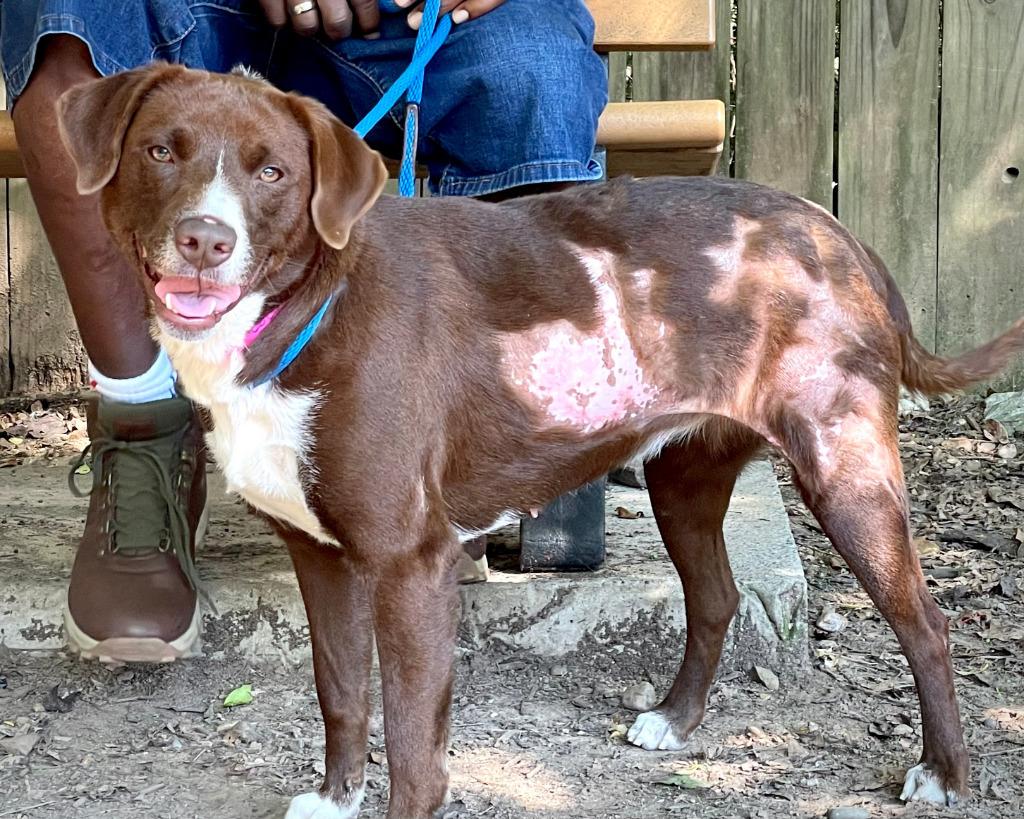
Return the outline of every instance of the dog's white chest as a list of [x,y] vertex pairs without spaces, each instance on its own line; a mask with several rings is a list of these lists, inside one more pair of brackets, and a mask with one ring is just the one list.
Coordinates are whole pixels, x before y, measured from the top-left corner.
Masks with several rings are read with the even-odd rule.
[[225,401],[211,403],[209,407],[213,422],[213,431],[207,435],[207,442],[226,478],[229,491],[236,492],[257,509],[309,534],[321,542],[336,543],[323,529],[307,503],[299,473],[308,449],[307,423],[319,400],[317,393],[288,394],[269,386],[238,390]]
[[321,397],[316,391],[284,392],[271,383],[251,388],[238,386],[235,379],[243,364],[241,352],[228,352],[215,361],[207,344],[189,344],[164,337],[164,342],[188,395],[210,412],[214,428],[206,437],[207,443],[227,481],[228,491],[237,493],[255,508],[323,542],[336,545],[337,541],[325,531],[308,504],[300,477],[300,468],[306,466],[311,416],[315,413]]

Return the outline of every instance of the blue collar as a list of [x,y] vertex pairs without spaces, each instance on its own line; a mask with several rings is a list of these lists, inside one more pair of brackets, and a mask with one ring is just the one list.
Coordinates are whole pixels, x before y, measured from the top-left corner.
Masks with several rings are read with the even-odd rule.
[[[275,378],[293,362],[309,341],[319,325],[333,299],[333,292],[327,298],[319,309],[285,351],[275,368],[258,381],[251,384],[249,388],[255,388]],[[276,314],[277,308],[269,314],[247,335],[247,340],[254,339]]]

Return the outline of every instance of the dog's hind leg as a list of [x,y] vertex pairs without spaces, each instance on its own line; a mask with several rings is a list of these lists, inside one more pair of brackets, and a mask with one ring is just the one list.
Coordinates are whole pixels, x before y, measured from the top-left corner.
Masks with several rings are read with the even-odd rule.
[[920,764],[907,772],[902,799],[952,804],[967,795],[968,758],[964,743],[954,688],[954,675],[950,656],[947,620],[930,596],[909,533],[909,504],[896,443],[894,397],[883,415],[857,408],[814,427],[814,447],[789,447],[787,453],[794,466],[804,500],[896,634],[914,676],[921,705],[923,748]]
[[656,519],[665,545],[683,584],[687,624],[685,655],[680,670],[665,699],[654,710],[641,714],[627,735],[630,742],[648,749],[679,750],[703,718],[708,692],[718,665],[727,628],[740,601],[725,549],[722,525],[738,473],[763,442],[759,436],[731,422],[715,421],[686,443],[671,446],[646,465],[646,477]]
[[326,733],[325,778],[320,792],[298,795],[292,801],[285,819],[351,819],[358,814],[365,787],[364,774],[368,728],[373,633],[368,593],[364,579],[341,551],[327,547],[299,534],[289,533],[284,537],[296,571],[311,631],[315,678]]

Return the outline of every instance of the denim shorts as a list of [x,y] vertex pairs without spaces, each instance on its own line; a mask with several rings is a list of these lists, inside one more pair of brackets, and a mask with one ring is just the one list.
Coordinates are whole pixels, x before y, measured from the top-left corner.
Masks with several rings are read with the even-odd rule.
[[[456,27],[427,68],[423,92],[418,160],[429,169],[431,189],[443,195],[482,195],[526,184],[596,180],[603,174],[594,154],[597,119],[607,100],[607,73],[601,60],[592,50],[593,22],[583,0],[510,0],[478,19]],[[0,0],[0,56],[9,100],[15,100],[29,82],[40,39],[48,34],[70,34],[87,43],[96,69],[105,75],[160,59],[223,73],[241,64],[261,73],[278,87],[319,98],[350,126],[366,114],[410,62],[415,35],[391,0],[382,0],[381,39],[351,38],[337,42],[298,35],[287,26],[278,32],[267,23],[257,0],[152,0],[110,3],[81,0]],[[366,137],[372,145],[393,158],[401,152],[401,102]]]

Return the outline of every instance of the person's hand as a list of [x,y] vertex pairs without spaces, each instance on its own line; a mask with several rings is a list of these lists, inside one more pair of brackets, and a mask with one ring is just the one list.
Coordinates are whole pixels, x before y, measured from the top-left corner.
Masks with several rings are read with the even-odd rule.
[[[479,17],[501,5],[506,0],[441,0],[439,17],[451,11],[451,22],[457,25]],[[413,30],[418,30],[422,22],[422,9],[410,13],[408,17],[408,24]],[[406,8],[419,2],[419,0],[393,0],[398,7]]]
[[[305,35],[315,34],[322,27],[325,34],[332,39],[342,39],[351,36],[356,24],[363,37],[379,36],[380,15],[377,0],[259,0],[265,14],[270,23],[279,29],[289,22],[298,33]],[[492,0],[491,5],[497,5]]]

